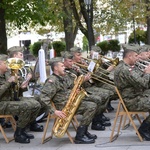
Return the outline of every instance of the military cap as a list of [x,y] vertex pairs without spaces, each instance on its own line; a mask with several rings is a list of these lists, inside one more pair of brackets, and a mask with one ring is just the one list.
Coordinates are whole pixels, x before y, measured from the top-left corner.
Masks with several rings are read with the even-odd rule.
[[0,61],[6,61],[8,58],[8,56],[4,54],[0,54]]
[[141,46],[148,49],[146,50],[149,51],[150,49],[150,45],[144,44],[146,45]]
[[91,50],[92,50],[96,52],[101,53],[102,50],[101,49],[99,46],[94,46],[94,44],[91,48]]
[[23,52],[23,48],[19,46],[14,46],[12,47],[7,50],[9,52],[7,53],[16,52]]
[[139,48],[139,53],[144,52],[148,52],[148,47],[142,46]]
[[64,58],[72,59],[73,57],[73,56],[70,52],[66,51],[62,51],[64,52],[61,52],[61,56]]
[[56,62],[63,62],[63,61],[62,57],[55,57],[51,59],[50,58],[49,64],[51,65]]
[[140,46],[136,44],[131,45],[133,44],[123,44],[122,47],[124,50],[125,51],[126,50],[133,51],[137,53],[139,53]]
[[71,52],[81,53],[81,48],[79,47],[73,47],[70,49],[70,53]]

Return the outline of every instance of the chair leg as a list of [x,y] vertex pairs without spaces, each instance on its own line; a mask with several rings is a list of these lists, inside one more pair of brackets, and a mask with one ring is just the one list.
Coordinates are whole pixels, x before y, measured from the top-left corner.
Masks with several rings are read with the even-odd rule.
[[72,144],[74,144],[74,143],[73,139],[68,131],[68,129],[66,132],[68,136],[70,141],[71,141]]
[[[119,116],[119,114],[121,103],[119,102],[116,114],[113,126],[110,138],[110,142],[112,142],[117,139],[118,135],[119,137],[118,132],[115,136],[114,134],[116,126],[117,121]],[[118,129],[119,129],[119,128],[118,127]]]
[[7,144],[8,143],[13,140],[14,140],[14,138],[10,138],[8,139],[6,135],[4,130],[0,124],[0,130]]
[[50,120],[51,116],[52,115],[48,114],[46,124],[45,126],[43,135],[42,140],[42,144],[43,144],[52,138],[48,137],[46,139],[46,135],[48,128],[48,127]]

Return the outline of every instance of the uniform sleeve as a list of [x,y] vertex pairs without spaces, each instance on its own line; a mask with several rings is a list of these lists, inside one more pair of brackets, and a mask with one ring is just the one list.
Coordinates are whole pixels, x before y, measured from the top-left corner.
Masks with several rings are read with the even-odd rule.
[[51,99],[53,98],[57,91],[56,83],[55,82],[51,82],[48,80],[47,80],[43,87],[42,91],[41,92],[40,98],[49,108],[49,110],[51,114],[54,113],[55,110],[54,109],[51,104]]
[[150,76],[149,74],[145,74],[141,77],[140,73],[139,73],[135,70],[134,69],[132,70],[131,71],[126,69],[123,73],[125,78],[127,78],[127,79],[133,87],[138,88],[149,88],[149,84]]
[[5,84],[1,83],[0,84],[0,99],[2,96],[9,87],[10,87],[11,83],[7,82],[3,83]]

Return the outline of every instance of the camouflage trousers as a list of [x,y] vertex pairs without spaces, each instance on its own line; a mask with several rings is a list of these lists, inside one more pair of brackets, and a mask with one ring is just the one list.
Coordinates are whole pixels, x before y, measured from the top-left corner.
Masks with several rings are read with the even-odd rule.
[[106,110],[108,102],[109,102],[110,95],[113,94],[111,91],[101,88],[93,86],[91,87],[86,88],[86,92],[87,91],[89,96],[84,98],[86,99],[84,100],[89,101],[91,101],[96,103],[97,105],[96,115],[98,115],[102,113]]
[[[77,110],[75,114],[79,114],[82,115],[82,118],[80,122],[80,125],[85,125],[89,126],[89,125],[92,121],[93,117],[94,118],[97,106],[96,103],[93,102],[83,101],[83,99]],[[55,104],[56,108],[56,109],[61,110],[65,107],[60,105]]]
[[[143,94],[140,95],[135,97],[136,98],[127,99],[129,98],[124,98],[125,103],[127,108],[129,109],[127,110],[134,111],[138,111],[149,112],[150,115],[150,90],[149,88],[147,91],[146,89],[143,93]],[[150,124],[150,116],[149,114],[146,119],[146,122],[147,120]]]
[[1,101],[0,104],[0,114],[3,115],[9,115],[18,116],[17,126],[21,128],[27,127],[25,126],[27,125],[35,120],[38,114],[41,107],[41,105],[37,101],[32,98],[26,98],[24,97],[20,99],[22,101]]
[[110,91],[111,92],[109,96],[109,100],[111,101],[112,100],[117,100],[118,98],[117,92],[116,92],[115,88],[107,84],[104,84],[100,87],[102,88]]

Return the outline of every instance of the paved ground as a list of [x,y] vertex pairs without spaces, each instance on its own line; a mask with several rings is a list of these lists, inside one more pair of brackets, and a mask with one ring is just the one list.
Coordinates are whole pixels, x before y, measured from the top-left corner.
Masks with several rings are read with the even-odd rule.
[[[45,150],[49,149],[54,150],[71,150],[69,149],[76,150],[84,150],[88,149],[93,150],[93,149],[112,150],[139,150],[143,149],[146,150],[150,149],[150,142],[147,141],[141,142],[140,141],[135,133],[132,126],[128,128],[125,130],[121,130],[120,135],[116,141],[110,143],[109,140],[111,133],[112,125],[111,127],[107,127],[105,131],[92,131],[89,126],[89,131],[92,133],[96,134],[98,137],[98,138],[94,144],[71,144],[71,143],[66,135],[62,138],[59,138],[61,139],[55,137],[50,141],[44,144],[41,144],[41,140],[43,135],[43,133],[39,133],[31,132],[29,133],[33,133],[35,137],[35,139],[31,140],[31,143],[29,144],[22,144],[16,143],[13,141],[7,144],[6,143],[3,138],[1,134],[0,135],[0,150],[21,150],[19,149],[26,150],[34,150],[36,147],[36,150]],[[108,113],[104,114],[108,117],[110,117],[112,124],[113,124],[114,119],[118,101],[115,101],[111,104],[115,107],[115,111],[110,113]],[[13,134],[13,130],[11,129],[6,129],[6,133],[10,138]],[[73,137],[75,136],[75,132],[72,126],[70,126],[69,129],[70,133],[72,136]],[[48,131],[48,135],[50,135],[51,129],[53,122],[51,119],[50,124]],[[79,121],[81,117],[81,116],[77,116],[78,118]],[[140,123],[136,122],[137,126],[139,126],[139,124]],[[45,122],[41,123],[39,123],[45,125]]]

